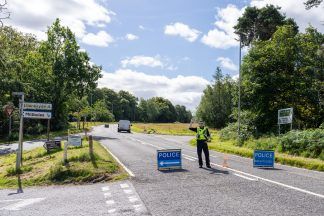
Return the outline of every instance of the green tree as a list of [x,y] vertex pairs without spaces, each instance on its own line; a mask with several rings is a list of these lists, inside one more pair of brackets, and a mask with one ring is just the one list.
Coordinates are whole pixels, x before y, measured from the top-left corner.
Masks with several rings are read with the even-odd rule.
[[249,46],[253,40],[266,40],[270,39],[273,34],[277,29],[278,26],[287,25],[292,25],[296,34],[298,31],[298,27],[293,19],[287,19],[284,15],[279,12],[280,7],[276,7],[272,5],[268,5],[262,8],[251,7],[247,7],[244,12],[242,16],[238,19],[238,23],[234,26],[235,32],[241,39],[243,46]]
[[112,113],[107,109],[105,101],[101,100],[99,100],[94,104],[93,111],[94,117],[96,121],[107,122],[109,122],[114,121],[114,117]]
[[197,117],[205,121],[207,125],[211,126],[215,128],[222,128],[230,121],[230,117],[233,110],[233,99],[234,83],[229,76],[224,77],[220,68],[217,67],[214,77],[214,85],[208,85],[204,92],[200,103],[197,110]]
[[308,0],[304,3],[306,7],[306,9],[310,9],[314,7],[318,7],[323,1],[324,0]]

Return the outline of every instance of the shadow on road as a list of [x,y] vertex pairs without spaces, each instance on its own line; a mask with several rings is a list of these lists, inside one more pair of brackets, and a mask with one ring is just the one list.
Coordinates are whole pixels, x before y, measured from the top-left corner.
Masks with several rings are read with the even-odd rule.
[[160,172],[164,173],[168,173],[183,172],[190,172],[188,170],[184,169],[176,169],[174,170],[159,170]]
[[22,193],[24,193],[22,188],[22,184],[20,174],[18,174],[17,177],[17,185],[18,183],[17,187],[18,185],[17,192],[13,193],[9,193],[8,196],[14,195]]
[[225,170],[221,170],[213,168],[203,168],[205,167],[201,168],[208,171],[211,171],[210,174],[217,174],[215,175],[224,174],[229,174],[229,172]]
[[264,167],[260,167],[257,169],[268,170],[283,170],[279,168],[270,168],[272,167],[268,168]]
[[93,136],[93,139],[98,141],[103,140],[118,140],[119,138],[110,137],[98,136]]
[[0,155],[3,155],[13,153],[17,151],[9,147],[8,148],[4,148],[0,149]]

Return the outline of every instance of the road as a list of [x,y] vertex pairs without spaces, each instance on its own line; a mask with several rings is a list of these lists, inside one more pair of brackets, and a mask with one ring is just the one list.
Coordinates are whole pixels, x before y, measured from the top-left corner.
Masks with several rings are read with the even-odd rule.
[[[132,133],[117,133],[116,125],[112,125],[108,130],[102,126],[95,128],[91,134],[113,153],[127,169],[133,177],[126,181],[110,183],[78,186],[59,186],[43,188],[30,188],[24,189],[24,193],[7,195],[14,192],[13,190],[0,190],[0,215],[52,215],[167,215],[174,216],[187,215],[315,215],[324,215],[324,173],[280,165],[276,165],[274,169],[259,169],[253,168],[251,159],[230,155],[228,161],[229,169],[221,166],[225,155],[212,151],[211,155],[212,169],[199,169],[196,154],[195,148],[188,145],[188,141],[193,137],[181,136],[151,135]],[[183,156],[183,170],[179,171],[163,172],[157,170],[156,163],[156,149],[181,148]]]

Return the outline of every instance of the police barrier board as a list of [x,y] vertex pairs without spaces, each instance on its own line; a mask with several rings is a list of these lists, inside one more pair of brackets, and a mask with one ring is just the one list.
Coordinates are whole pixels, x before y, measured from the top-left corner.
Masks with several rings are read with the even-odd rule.
[[275,155],[274,151],[270,150],[254,150],[253,163],[253,167],[269,167],[273,168],[274,166],[275,159]]
[[180,169],[182,168],[181,155],[181,149],[167,149],[163,150],[157,150],[157,160],[158,170],[165,170],[176,169]]

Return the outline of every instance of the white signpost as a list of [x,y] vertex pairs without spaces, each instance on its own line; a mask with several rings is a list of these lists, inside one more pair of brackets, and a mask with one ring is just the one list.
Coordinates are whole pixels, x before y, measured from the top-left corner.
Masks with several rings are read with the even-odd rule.
[[51,112],[47,112],[31,111],[23,111],[23,116],[24,118],[35,119],[51,119],[52,115]]
[[69,135],[68,138],[68,145],[75,146],[81,146],[82,144],[82,139],[80,135]]
[[293,113],[293,108],[285,108],[287,109],[282,109],[278,110],[278,119],[279,133],[280,136],[280,125],[283,124],[291,124],[290,127],[291,131],[292,129]]
[[47,110],[51,111],[52,109],[52,104],[46,103],[33,103],[25,102],[23,105],[23,109],[26,110]]
[[24,118],[37,119],[51,119],[52,115],[51,112],[52,108],[52,104],[46,103],[35,103],[25,102],[23,105],[23,116]]

